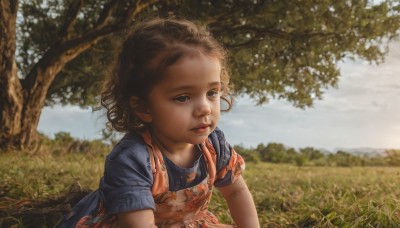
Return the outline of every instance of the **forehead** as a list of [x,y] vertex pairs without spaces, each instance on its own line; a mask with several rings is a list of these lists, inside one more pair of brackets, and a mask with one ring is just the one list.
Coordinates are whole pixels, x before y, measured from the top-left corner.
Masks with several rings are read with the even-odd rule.
[[210,84],[215,83],[220,83],[221,79],[221,66],[220,62],[218,58],[206,55],[200,52],[193,52],[186,55],[181,58],[173,64],[165,69],[163,73],[163,76],[159,84],[165,87],[165,89],[170,90],[178,89],[182,87],[188,87],[197,88],[206,87]]

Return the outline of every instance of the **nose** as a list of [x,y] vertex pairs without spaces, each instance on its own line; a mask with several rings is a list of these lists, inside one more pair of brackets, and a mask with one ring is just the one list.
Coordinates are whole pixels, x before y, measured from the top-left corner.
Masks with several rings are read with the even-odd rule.
[[196,116],[206,116],[211,114],[211,106],[210,102],[207,98],[206,96],[204,97],[199,98],[195,105],[194,114]]

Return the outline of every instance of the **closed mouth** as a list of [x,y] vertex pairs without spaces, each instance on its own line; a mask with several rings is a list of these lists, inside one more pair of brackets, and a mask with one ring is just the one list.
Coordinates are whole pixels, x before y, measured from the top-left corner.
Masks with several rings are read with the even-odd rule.
[[205,129],[211,126],[211,124],[201,124],[203,125],[199,125],[192,129],[193,130],[198,130]]

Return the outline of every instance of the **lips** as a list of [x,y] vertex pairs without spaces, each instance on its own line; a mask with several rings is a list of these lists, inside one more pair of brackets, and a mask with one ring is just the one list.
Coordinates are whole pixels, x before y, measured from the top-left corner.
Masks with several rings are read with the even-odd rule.
[[207,131],[211,125],[212,124],[201,124],[191,129],[193,130],[193,131],[201,133]]

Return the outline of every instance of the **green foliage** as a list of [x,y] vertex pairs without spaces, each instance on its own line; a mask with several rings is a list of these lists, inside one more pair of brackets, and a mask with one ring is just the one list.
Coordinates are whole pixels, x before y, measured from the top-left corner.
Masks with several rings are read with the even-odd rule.
[[257,146],[257,150],[259,153],[262,161],[266,161],[274,163],[285,163],[288,159],[285,146],[283,144],[277,143],[270,143],[266,146],[262,145],[264,144],[260,144]]
[[400,150],[396,149],[389,149],[385,151],[387,160],[388,160],[388,164],[394,166],[400,166]]
[[[18,21],[17,33],[18,55],[17,61],[19,68],[21,77],[24,78],[29,75],[30,71],[45,54],[48,49],[53,46],[57,46],[64,38],[76,37],[85,33],[93,27],[101,11],[103,6],[107,4],[108,0],[94,1],[92,0],[88,1],[60,0],[45,1],[41,0],[27,1],[24,0],[20,2],[20,17]],[[121,40],[118,32],[111,37],[109,37],[96,43],[90,50],[83,53],[68,63],[57,76],[53,82],[47,93],[46,100],[46,105],[50,106],[58,103],[65,104],[73,104],[83,106],[87,106],[97,102],[96,98],[99,94],[104,76],[104,72],[113,59],[113,54]],[[80,9],[77,17],[73,20],[75,24],[72,28],[66,27],[66,22],[78,7]],[[125,1],[121,7],[120,14],[124,4],[129,4]]]
[[386,150],[384,154],[369,154],[367,153],[353,154],[349,152],[339,150],[333,153],[322,151],[312,147],[299,148],[298,150],[292,148],[288,148],[284,145],[280,143],[270,143],[266,145],[260,144],[255,148],[248,149],[242,146],[238,145],[233,148],[244,158],[246,162],[257,163],[261,161],[273,163],[288,164],[294,164],[298,166],[338,166],[342,167],[365,166],[400,166],[400,151],[395,149]]
[[349,166],[358,166],[363,165],[363,161],[362,158],[355,156],[354,156],[347,152],[341,151],[337,151],[336,154],[330,154],[329,156],[330,164],[333,164],[339,166],[344,166],[342,167]]
[[44,135],[40,135],[40,139],[37,146],[34,150],[29,153],[34,154],[50,154],[56,156],[61,156],[66,154],[75,153],[81,153],[87,156],[104,156],[111,151],[112,145],[106,143],[101,140],[83,140],[74,138],[67,132],[59,132],[54,134],[54,139],[51,139]]
[[234,148],[237,153],[241,155],[246,162],[249,162],[256,163],[260,162],[260,158],[259,155],[255,150],[251,149],[247,149],[240,145],[235,145]]
[[304,156],[307,160],[317,160],[325,156],[324,155],[321,151],[320,151],[314,148],[310,147],[305,147],[307,148],[302,148],[299,150],[300,154]]
[[69,132],[57,132],[56,134],[55,132],[54,138],[55,136],[54,141],[59,143],[63,145],[68,144],[74,141],[74,139]]
[[[169,1],[156,1],[130,22],[134,25],[146,18],[155,16],[185,18],[207,25],[215,36],[224,43],[230,52],[232,79],[236,93],[247,93],[261,104],[272,98],[286,99],[299,107],[311,106],[314,99],[320,99],[325,88],[337,85],[340,73],[337,63],[347,58],[360,58],[375,63],[382,62],[387,49],[387,42],[397,37],[400,26],[400,8],[398,1],[390,0],[374,4],[370,1],[299,0],[295,2],[287,0],[232,1],[228,0],[214,1],[200,1],[173,0]],[[18,22],[18,64],[22,79],[28,74],[32,68],[51,46],[56,46],[58,41],[55,37],[76,37],[90,30],[97,22],[97,17],[108,1],[40,0],[29,1],[21,0],[20,5],[21,12]],[[85,106],[95,103],[102,80],[107,73],[107,69],[114,58],[114,52],[124,35],[123,32],[113,34],[100,42],[73,60],[59,73],[49,89],[46,104],[51,105],[57,103]],[[120,17],[130,1],[118,1],[114,18]],[[69,27],[67,22],[75,12],[75,8],[79,10],[73,26]]]

